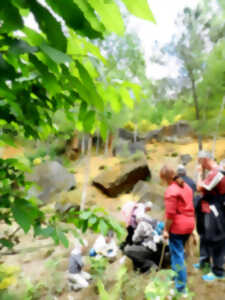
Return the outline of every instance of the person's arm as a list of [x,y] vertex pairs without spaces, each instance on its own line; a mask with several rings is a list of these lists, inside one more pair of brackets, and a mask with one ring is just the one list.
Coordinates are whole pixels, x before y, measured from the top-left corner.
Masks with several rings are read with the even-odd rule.
[[166,219],[165,224],[165,226],[163,232],[163,237],[164,239],[168,239],[169,238],[169,234],[170,228],[173,222],[173,220],[171,219]]
[[142,242],[145,237],[145,231],[143,223],[139,223],[136,229],[132,238],[133,242],[137,243]]
[[167,192],[165,195],[165,225],[164,229],[163,234],[164,239],[168,239],[171,226],[172,226],[173,220],[176,214],[177,210],[177,195],[174,193]]

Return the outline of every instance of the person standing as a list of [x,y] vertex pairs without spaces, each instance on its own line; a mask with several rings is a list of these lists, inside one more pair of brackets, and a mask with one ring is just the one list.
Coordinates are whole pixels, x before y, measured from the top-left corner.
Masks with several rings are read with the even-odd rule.
[[185,293],[186,286],[187,280],[187,273],[185,264],[184,251],[184,247],[186,242],[192,233],[195,227],[195,216],[193,202],[193,193],[191,188],[185,183],[181,177],[177,176],[174,170],[171,167],[165,166],[160,170],[160,177],[168,186],[165,192],[165,226],[163,234],[164,239],[169,239],[169,246],[171,257],[171,267],[177,274],[175,277],[175,286],[178,292]]
[[[220,279],[225,277],[225,271],[223,266],[224,262],[225,248],[225,183],[225,177],[220,168],[214,160],[212,154],[206,151],[200,151],[198,155],[198,160],[199,164],[198,171],[198,178],[197,187],[198,191],[202,193],[201,205],[200,206],[202,216],[201,219],[201,227],[204,237],[209,249],[210,258],[212,259],[212,272],[202,276],[203,280],[208,281],[213,281],[216,279]],[[203,177],[204,171],[209,171],[205,179]]]

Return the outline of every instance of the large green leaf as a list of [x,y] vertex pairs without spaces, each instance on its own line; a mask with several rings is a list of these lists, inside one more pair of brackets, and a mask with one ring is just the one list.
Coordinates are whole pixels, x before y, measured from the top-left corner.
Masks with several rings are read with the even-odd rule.
[[[83,12],[77,4],[72,0],[56,0],[58,1],[52,0],[46,0],[53,10],[63,18],[67,25],[77,31],[81,34],[90,38],[94,38],[101,37],[101,32],[104,29],[99,26],[95,26],[95,30],[85,17]],[[92,18],[90,18],[94,24],[99,23],[97,18],[90,6],[86,3],[85,7],[82,8],[86,8],[86,15],[87,13],[87,9],[89,13],[89,18],[92,11]],[[79,2],[84,2],[81,0],[79,0]]]
[[0,1],[0,21],[4,22],[2,23],[0,27],[0,32],[8,32],[20,29],[23,27],[23,21],[20,15],[19,10],[10,2],[12,1],[6,1],[2,0],[4,1]]
[[47,45],[44,44],[40,46],[40,47],[44,53],[50,57],[53,61],[59,64],[62,63],[72,62],[72,61],[71,57],[58,50]]
[[129,11],[134,15],[140,18],[145,19],[151,21],[155,23],[155,19],[151,10],[149,7],[148,2],[147,0],[136,0],[138,1],[130,0],[122,0],[126,6]]
[[87,112],[83,121],[83,124],[85,132],[87,132],[88,133],[92,131],[95,121],[95,112],[91,110],[92,111],[89,111]]
[[100,22],[96,14],[95,13],[94,9],[90,6],[87,0],[74,0],[74,1],[79,7],[82,11],[86,19],[88,20],[92,27],[93,28],[99,32],[104,32],[105,30],[104,25],[101,23]]
[[102,22],[108,31],[113,32],[114,32],[119,35],[123,35],[125,30],[123,21],[119,8],[116,3],[112,1],[98,0],[88,0],[89,5],[90,4],[100,17]]
[[34,0],[29,0],[29,6],[36,20],[39,25],[41,30],[45,33],[51,45],[52,46],[64,52],[66,51],[67,43],[67,41],[62,31],[61,25],[52,15],[47,9]]
[[20,199],[21,200],[15,201],[15,202],[12,208],[13,215],[16,221],[23,229],[25,233],[27,233],[37,216],[37,209],[28,202],[28,201]]
[[134,105],[134,101],[133,100],[130,96],[129,92],[126,88],[122,86],[120,90],[121,91],[121,95],[122,101],[126,104],[128,108],[133,109]]
[[89,92],[89,97],[91,97],[95,107],[100,110],[103,111],[104,108],[103,101],[101,98],[101,97],[97,92],[96,87],[91,77],[88,72],[82,64],[78,61],[76,61],[76,65],[79,72],[80,77],[84,85],[85,85]]

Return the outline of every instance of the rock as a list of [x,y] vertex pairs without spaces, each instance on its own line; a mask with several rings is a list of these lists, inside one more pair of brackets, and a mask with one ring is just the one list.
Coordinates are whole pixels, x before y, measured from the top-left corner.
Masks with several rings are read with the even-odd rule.
[[193,130],[189,124],[185,121],[180,121],[176,123],[168,126],[163,127],[162,130],[162,134],[164,137],[167,136],[175,136],[179,138],[181,138],[189,136],[193,136]]
[[152,201],[151,196],[150,187],[148,183],[144,181],[140,180],[134,187],[132,191],[133,194],[138,197],[138,202],[144,203],[150,201]]
[[60,213],[63,214],[64,214],[74,207],[75,211],[79,211],[80,207],[81,195],[81,191],[77,189],[75,189],[75,190],[67,192],[63,192],[58,195],[55,199],[56,203],[55,204],[55,210]]
[[188,163],[192,161],[192,158],[190,154],[185,154],[180,156],[180,161],[183,165],[187,165]]
[[148,132],[145,136],[145,141],[148,142],[161,141],[162,137],[162,129],[158,129],[160,130],[153,130]]
[[144,180],[151,177],[151,173],[147,164],[145,160],[141,160],[136,162],[132,161],[128,161],[124,163],[117,164],[117,165],[109,169],[104,171],[98,176],[93,180],[93,185],[97,187],[107,195],[111,197],[115,197],[122,193],[131,191],[134,185],[140,180]]
[[115,156],[126,157],[130,156],[139,152],[142,153],[147,154],[144,142],[127,142],[129,141],[119,139],[116,144],[113,150],[113,155]]
[[163,140],[170,143],[178,143],[178,137],[176,136],[165,136],[167,137],[163,137]]
[[26,177],[29,181],[36,183],[40,188],[36,187],[31,187],[31,194],[37,197],[45,203],[49,203],[48,202],[52,196],[62,191],[68,191],[74,189],[76,185],[75,179],[74,175],[68,172],[67,169],[62,166],[59,162],[55,161],[48,161],[34,167],[32,174],[27,174]]
[[[130,141],[133,142],[134,140],[134,132],[127,130],[123,128],[120,128],[118,131],[118,137],[124,140]],[[136,137],[136,141],[140,141],[145,139],[143,138],[138,135]]]

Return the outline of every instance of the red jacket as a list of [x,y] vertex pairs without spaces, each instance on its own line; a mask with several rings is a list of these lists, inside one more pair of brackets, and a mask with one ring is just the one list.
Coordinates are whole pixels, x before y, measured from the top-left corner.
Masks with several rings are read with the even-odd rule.
[[195,225],[195,216],[193,202],[193,192],[191,188],[185,183],[181,187],[177,182],[173,182],[167,189],[165,193],[165,213],[166,219],[170,219],[173,220],[172,224],[170,228],[170,232],[176,234],[191,234],[194,229]]

